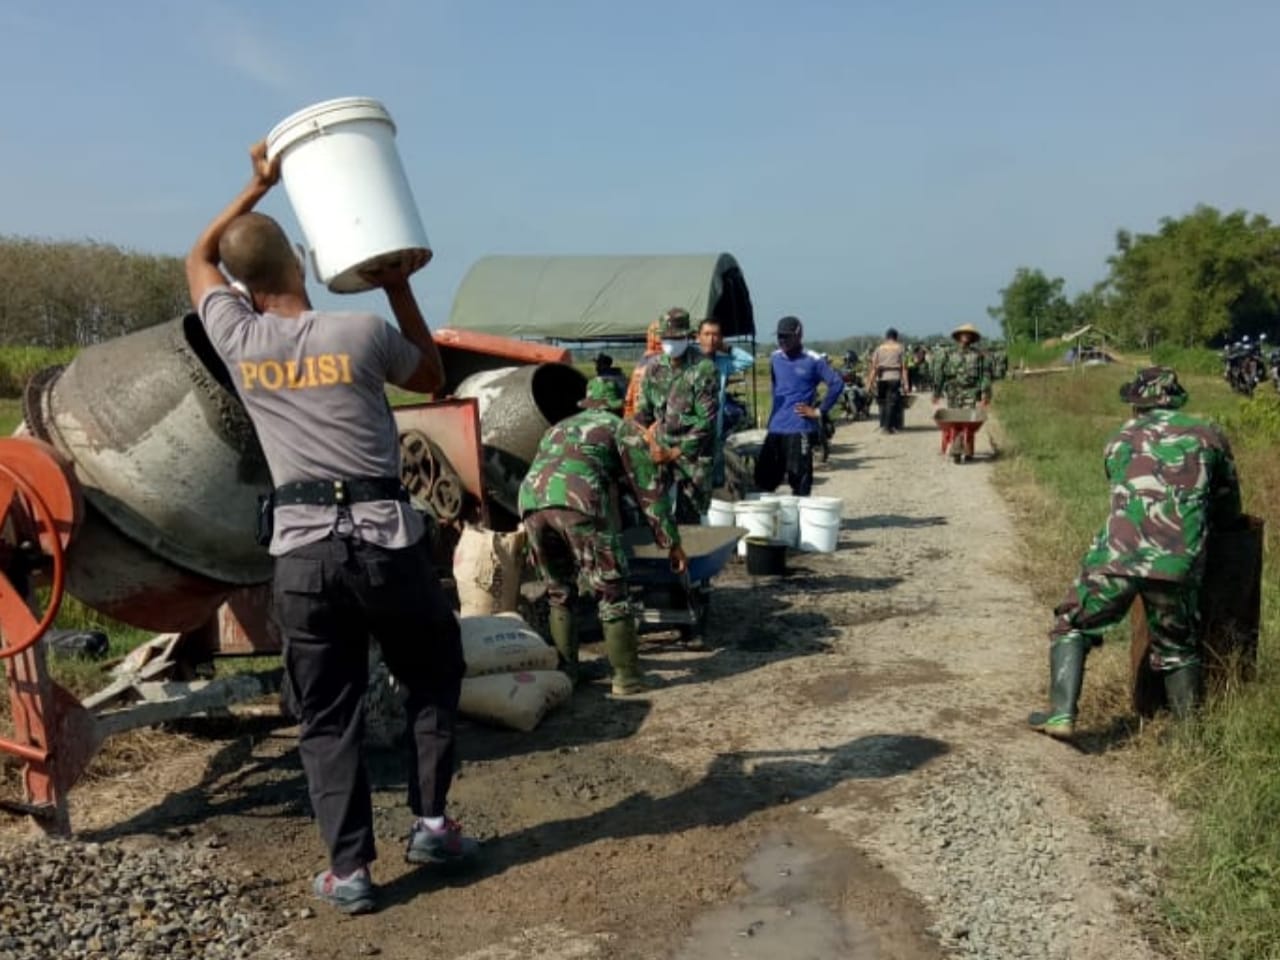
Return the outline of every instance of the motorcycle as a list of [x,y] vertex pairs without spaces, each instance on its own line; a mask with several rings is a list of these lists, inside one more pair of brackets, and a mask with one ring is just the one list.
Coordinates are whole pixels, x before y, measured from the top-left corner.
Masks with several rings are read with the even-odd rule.
[[821,463],[826,463],[829,458],[831,441],[835,434],[835,424],[828,412],[821,415],[821,427],[819,433],[819,458]]
[[1247,339],[1227,347],[1223,352],[1224,376],[1232,390],[1247,397],[1251,397],[1257,386],[1267,378],[1267,371],[1262,356],[1260,343],[1250,343]]
[[859,377],[852,371],[842,371],[841,376],[844,383],[844,389],[840,398],[840,405],[846,422],[853,422],[868,419],[870,415],[871,396],[862,383]]

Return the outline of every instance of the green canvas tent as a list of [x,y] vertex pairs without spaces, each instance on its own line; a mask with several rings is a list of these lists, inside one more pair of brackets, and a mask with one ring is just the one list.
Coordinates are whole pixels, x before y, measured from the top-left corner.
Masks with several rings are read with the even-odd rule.
[[455,297],[447,325],[454,328],[518,338],[573,342],[592,341],[644,341],[646,326],[671,306],[685,307],[695,323],[708,316],[720,320],[724,337],[755,337],[754,317],[748,289],[738,262],[728,253],[656,256],[490,256],[477,261],[466,274]]

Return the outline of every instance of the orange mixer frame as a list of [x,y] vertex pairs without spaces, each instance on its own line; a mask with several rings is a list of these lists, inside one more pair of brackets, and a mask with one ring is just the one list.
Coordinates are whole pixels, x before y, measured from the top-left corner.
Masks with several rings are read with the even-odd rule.
[[[4,807],[31,815],[45,828],[59,833],[70,830],[66,793],[81,775],[100,743],[92,716],[72,694],[50,679],[42,637],[55,619],[64,593],[66,550],[72,541],[84,512],[80,489],[67,462],[48,444],[29,438],[0,438],[0,659],[5,662],[13,737],[0,737],[0,752],[19,758],[23,765],[22,776],[26,802],[4,801]],[[35,599],[41,587],[48,589],[40,611]]]

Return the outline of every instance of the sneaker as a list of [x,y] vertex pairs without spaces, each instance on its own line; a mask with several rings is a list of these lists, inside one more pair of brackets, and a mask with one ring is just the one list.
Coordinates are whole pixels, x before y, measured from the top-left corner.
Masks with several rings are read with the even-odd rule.
[[417,864],[429,864],[453,866],[466,864],[476,857],[480,844],[472,838],[463,836],[461,824],[449,819],[445,820],[444,826],[439,830],[432,830],[419,819],[412,825],[405,857],[407,862]]
[[363,914],[375,910],[375,890],[367,867],[363,867],[344,878],[339,878],[330,869],[319,874],[313,880],[313,892],[318,898],[327,902],[345,914]]

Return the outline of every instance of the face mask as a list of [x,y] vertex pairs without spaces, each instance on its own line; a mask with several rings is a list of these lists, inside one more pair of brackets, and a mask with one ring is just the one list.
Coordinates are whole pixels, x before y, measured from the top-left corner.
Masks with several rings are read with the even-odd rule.
[[661,346],[663,354],[669,357],[676,358],[682,357],[688,349],[689,344],[689,340],[663,340]]

